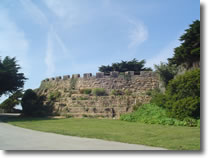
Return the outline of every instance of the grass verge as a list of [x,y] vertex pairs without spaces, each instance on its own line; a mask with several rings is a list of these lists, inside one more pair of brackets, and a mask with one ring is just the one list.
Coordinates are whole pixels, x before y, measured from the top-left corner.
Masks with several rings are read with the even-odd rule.
[[57,119],[35,118],[11,118],[7,120],[7,123],[21,127],[40,131],[49,132],[66,135],[77,136],[82,137],[95,138],[107,140],[122,142],[134,144],[141,144],[145,145],[161,147],[173,150],[200,150],[200,128],[194,127],[184,127],[168,126],[152,124],[145,124],[137,122],[127,122],[119,120],[99,119],[77,119],[73,118],[63,119]]

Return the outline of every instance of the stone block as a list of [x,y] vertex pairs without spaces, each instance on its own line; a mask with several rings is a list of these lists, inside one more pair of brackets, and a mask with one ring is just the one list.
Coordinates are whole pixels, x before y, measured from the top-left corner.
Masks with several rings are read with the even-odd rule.
[[149,71],[141,71],[140,74],[141,77],[150,77],[155,76],[155,72]]
[[92,73],[87,73],[83,74],[83,77],[86,79],[90,78],[91,76],[92,78]]
[[73,73],[72,78],[80,78],[80,74],[74,74]]
[[65,75],[64,77],[63,75],[63,80],[65,80],[70,79],[70,75]]
[[126,70],[125,75],[130,76],[134,76],[134,71],[127,71]]
[[104,72],[97,72],[96,74],[96,78],[103,78],[104,76]]
[[59,76],[54,78],[56,79],[54,80],[58,81],[62,79],[61,76]]
[[113,77],[118,77],[119,76],[119,72],[115,71],[111,72],[110,71],[110,76]]
[[49,78],[49,81],[52,81],[52,78]]

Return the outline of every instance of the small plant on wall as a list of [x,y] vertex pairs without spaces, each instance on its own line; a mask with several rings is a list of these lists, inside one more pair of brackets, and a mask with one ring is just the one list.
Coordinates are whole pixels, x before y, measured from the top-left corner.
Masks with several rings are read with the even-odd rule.
[[92,90],[92,94],[96,96],[106,96],[107,94],[104,88],[96,88]]
[[92,90],[93,89],[87,88],[85,89],[80,89],[80,93],[83,94],[91,94]]
[[72,77],[70,81],[70,89],[73,90],[75,89],[77,81],[77,78]]

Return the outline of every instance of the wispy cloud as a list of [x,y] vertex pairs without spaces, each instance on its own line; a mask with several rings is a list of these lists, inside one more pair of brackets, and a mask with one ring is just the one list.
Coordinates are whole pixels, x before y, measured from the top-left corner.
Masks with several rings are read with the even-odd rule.
[[[44,2],[46,6],[53,14],[57,19],[57,23],[61,23],[62,27],[63,28],[67,29],[72,27],[73,26],[86,22],[89,17],[90,19],[89,12],[91,11],[84,3],[88,4],[85,2],[87,1],[71,0],[44,0]],[[64,22],[64,26],[63,24]]]
[[16,24],[10,17],[5,9],[1,9],[0,12],[0,27],[1,25],[0,34],[0,56],[5,57],[5,56],[16,57],[18,61],[24,72],[26,75],[26,77],[29,72],[29,68],[28,59],[27,57],[29,48],[29,43],[25,36],[25,34]]
[[33,20],[37,23],[43,26],[48,25],[48,20],[46,16],[39,8],[39,7],[30,0],[20,0],[20,1],[22,4],[27,13],[29,13],[31,15],[32,19]]
[[55,65],[54,56],[53,41],[53,36],[52,38],[53,34],[53,30],[52,27],[48,33],[47,44],[46,53],[45,62],[47,67],[47,71],[46,72],[47,76],[52,76],[54,74],[55,70]]
[[129,32],[129,38],[130,42],[128,46],[128,48],[130,48],[138,46],[148,39],[148,32],[147,28],[141,21],[137,21],[129,20],[129,22],[132,26],[132,28]]
[[68,58],[66,59],[71,59],[71,58],[68,53],[68,50],[62,40],[58,35],[53,26],[51,24],[49,31],[47,35],[47,42],[46,53],[45,60],[44,60],[47,67],[46,74],[48,76],[53,76],[56,72],[55,73],[56,67],[56,63],[60,62],[62,60]]
[[[45,13],[33,2],[30,0],[21,0],[21,2],[23,6],[26,11],[31,17],[35,22],[42,26],[44,26],[48,29],[47,38],[46,37],[47,42],[44,62],[45,62],[47,70],[46,71],[46,75],[49,76],[54,75],[56,68],[55,62],[59,59],[59,56],[69,57],[68,51],[64,43],[59,35],[56,31],[53,25],[53,22],[49,20]],[[55,12],[56,15],[60,17],[64,17],[67,12],[67,9],[64,4],[65,4],[69,1],[61,1],[45,0],[44,2],[46,3],[49,8],[50,9]],[[60,56],[60,52],[62,53]]]
[[[63,0],[59,1],[55,0],[46,0],[44,1],[46,5],[54,14],[60,18],[63,18],[67,16],[68,12],[71,12],[72,8],[73,8],[72,3],[69,2],[71,1],[69,0]],[[70,5],[70,9],[68,4],[70,3],[71,7]]]

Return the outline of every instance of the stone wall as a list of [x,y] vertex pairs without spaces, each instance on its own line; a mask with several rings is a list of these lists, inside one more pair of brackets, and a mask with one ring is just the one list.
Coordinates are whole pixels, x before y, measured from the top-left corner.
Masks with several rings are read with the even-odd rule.
[[[53,107],[53,113],[64,115],[72,115],[78,117],[96,117],[112,117],[119,118],[120,114],[132,112],[134,106],[138,103],[148,103],[151,98],[145,94],[147,91],[158,87],[159,83],[158,78],[154,72],[145,71],[140,73],[140,75],[134,75],[134,71],[130,71],[121,74],[117,72],[111,72],[109,76],[105,76],[101,71],[94,76],[90,73],[83,74],[83,77],[80,77],[80,74],[73,74],[70,79],[70,75],[60,76],[46,79],[42,81],[40,87],[37,91],[38,95],[41,95],[46,97],[44,104],[51,104]],[[104,88],[107,94],[104,96],[95,96],[91,94],[81,94],[81,90],[86,89],[94,89],[97,88]],[[123,93],[119,95],[113,95],[112,92],[114,90],[118,90]],[[52,101],[50,96],[55,93],[58,93],[58,97]]]

